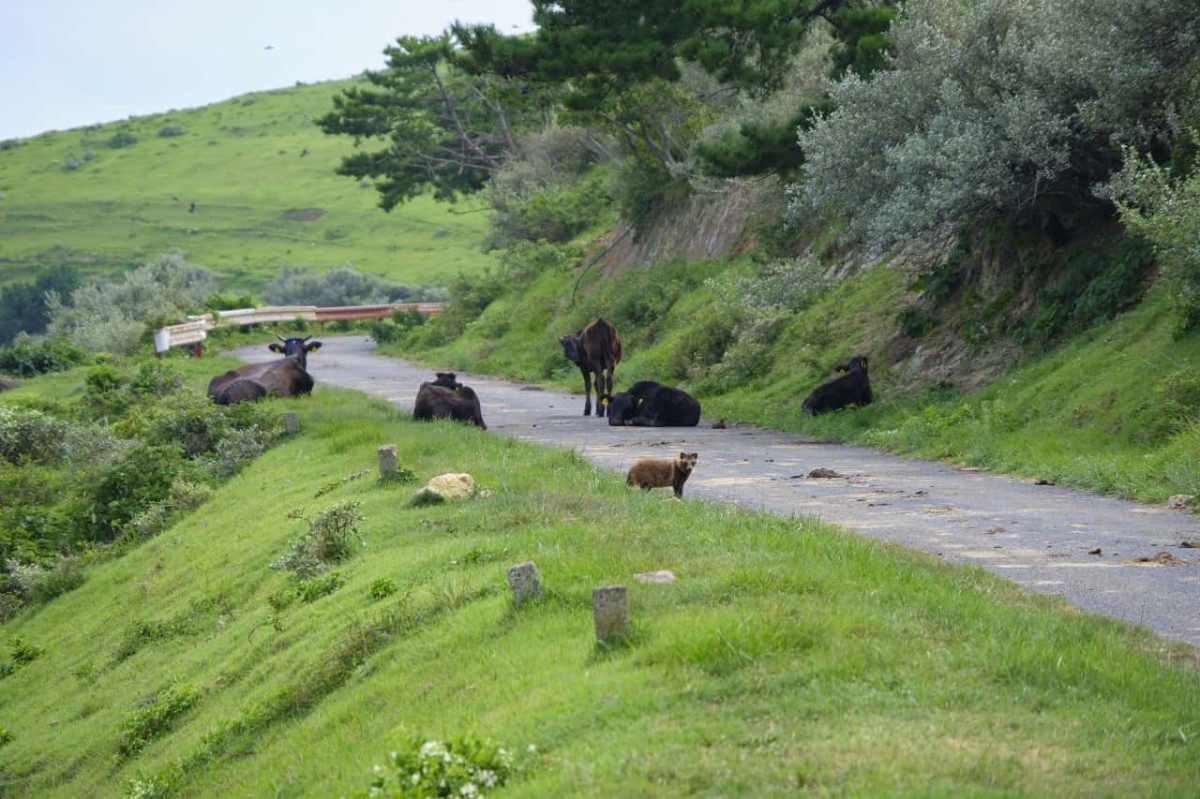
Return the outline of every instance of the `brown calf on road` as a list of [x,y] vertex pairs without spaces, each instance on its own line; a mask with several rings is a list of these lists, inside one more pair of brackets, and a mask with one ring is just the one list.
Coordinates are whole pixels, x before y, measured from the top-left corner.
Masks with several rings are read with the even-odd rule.
[[597,399],[597,417],[604,417],[613,393],[613,373],[622,356],[622,348],[620,338],[615,327],[602,318],[598,318],[577,333],[560,336],[559,341],[563,347],[565,356],[579,367],[583,376],[585,392],[585,405],[584,416],[592,414],[592,377],[594,373]]

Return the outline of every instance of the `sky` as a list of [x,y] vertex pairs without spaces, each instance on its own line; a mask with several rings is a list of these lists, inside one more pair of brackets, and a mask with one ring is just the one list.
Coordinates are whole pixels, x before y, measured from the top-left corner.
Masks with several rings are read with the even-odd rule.
[[114,0],[0,0],[0,141],[156,113],[201,106],[251,92],[348,77],[384,66],[383,49],[401,35],[438,35],[454,21],[494,24],[502,33],[532,31],[530,0]]

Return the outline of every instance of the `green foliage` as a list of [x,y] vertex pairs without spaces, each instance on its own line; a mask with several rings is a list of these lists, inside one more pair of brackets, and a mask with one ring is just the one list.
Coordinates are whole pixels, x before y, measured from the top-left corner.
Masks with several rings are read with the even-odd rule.
[[196,467],[184,459],[178,446],[139,443],[96,476],[84,482],[83,491],[73,504],[70,514],[78,537],[95,542],[110,542],[116,539],[130,521],[146,508],[169,497],[176,480],[191,478],[196,472]]
[[[1057,3],[999,0],[950,6],[931,0],[908,3],[888,36],[893,68],[863,79],[852,73],[832,89],[836,110],[799,136],[806,157],[804,182],[797,188],[795,212],[811,208],[828,216],[848,216],[856,232],[888,243],[919,241],[950,226],[1014,218],[1030,227],[1071,228],[1110,209],[1096,203],[1092,186],[1108,179],[1120,163],[1119,141],[1145,147],[1173,139],[1174,98],[1181,95],[1198,53],[1192,45],[1200,26],[1185,0],[1157,3],[1149,0]],[[1171,29],[1174,34],[1161,41],[1160,31]]]
[[[328,570],[332,565],[344,561],[354,554],[354,540],[362,541],[359,531],[359,525],[363,520],[359,501],[343,501],[332,506],[308,521],[308,529],[291,542],[288,552],[271,563],[271,568],[288,570],[301,581],[310,580]],[[302,518],[293,513],[293,517]]]
[[106,141],[107,146],[114,149],[118,149],[130,147],[134,145],[138,142],[137,136],[127,131],[119,131]]
[[46,651],[44,647],[32,644],[19,637],[13,637],[9,641],[12,662],[18,666],[24,666],[28,665],[44,655]]
[[295,588],[298,598],[305,603],[311,603],[334,592],[345,583],[345,579],[335,571],[297,582]]
[[708,174],[719,177],[735,177],[768,174],[774,174],[785,178],[794,177],[804,163],[804,154],[797,141],[797,131],[810,128],[819,116],[833,110],[831,105],[813,105],[802,108],[798,113],[781,121],[750,120],[742,123],[737,131],[727,130],[718,138],[698,141],[694,148]]
[[849,72],[864,79],[886,67],[889,42],[887,33],[897,14],[893,0],[886,0],[883,4],[862,6],[842,5],[833,10],[831,17],[837,41],[831,53],[831,73],[834,78],[840,78]]
[[374,600],[379,600],[384,599],[397,593],[399,589],[395,580],[389,577],[380,577],[371,582],[367,587],[367,593],[370,598]]
[[121,723],[118,732],[117,755],[121,758],[128,758],[137,754],[151,743],[169,733],[177,724],[179,719],[198,704],[203,695],[199,688],[186,684],[175,684],[167,687],[148,698],[144,704],[130,712]]
[[723,82],[733,82],[752,91],[768,91],[782,84],[791,57],[798,51],[817,5],[809,0],[755,0],[734,6],[702,0],[631,2],[599,4],[579,0],[535,1],[533,17],[537,30],[532,36],[503,36],[492,26],[453,25],[451,30],[466,51],[459,60],[470,71],[515,76],[527,81],[565,87],[565,105],[576,110],[596,108],[613,95],[650,81],[678,81],[681,77],[680,60],[694,62]]
[[389,63],[385,70],[364,72],[370,88],[355,86],[333,96],[334,110],[316,121],[325,134],[352,136],[357,146],[368,140],[386,140],[386,148],[345,156],[337,173],[359,179],[372,178],[380,196],[380,206],[388,211],[429,191],[439,200],[450,201],[478,191],[515,149],[514,134],[527,124],[520,111],[512,114],[509,101],[521,99],[519,93],[507,93],[503,80],[489,77],[471,78],[453,64],[450,36],[434,37],[399,36],[395,44],[384,49]]
[[199,307],[203,300],[215,287],[215,276],[207,270],[187,264],[180,252],[174,252],[160,257],[111,282],[95,282],[75,290],[68,301],[56,295],[48,298],[49,325],[48,334],[60,336],[91,353],[134,354],[149,337],[149,328],[166,319],[174,320],[183,316],[187,309]]
[[[1133,232],[1149,240],[1160,260],[1164,280],[1170,286],[1177,333],[1182,335],[1200,328],[1200,170],[1181,165],[1185,177],[1173,179],[1171,170],[1137,154],[1133,149],[1125,149],[1125,166],[1107,188],[1105,194],[1117,202],[1122,222]],[[1184,154],[1194,149],[1194,143],[1200,136],[1194,129],[1189,135],[1191,141],[1182,143],[1175,152]]]
[[[61,264],[54,267],[40,269],[36,280],[11,283],[0,288],[0,345],[6,345],[14,341],[20,333],[39,334],[46,330],[48,322],[47,293],[54,292],[61,296],[70,295],[79,285],[78,269],[73,265]],[[15,373],[6,358],[7,347],[0,346],[0,372]],[[41,372],[33,372],[25,376]]]
[[439,797],[484,797],[508,783],[516,774],[511,754],[491,740],[471,735],[458,736],[442,742],[409,735],[389,753],[387,766],[375,766],[374,776],[367,791],[361,794],[365,797],[410,798],[433,799]]
[[61,458],[61,443],[68,424],[39,410],[0,406],[0,458],[18,466],[26,462],[37,463],[54,463]]
[[1142,300],[1147,289],[1146,274],[1153,261],[1153,254],[1143,240],[1129,237],[1114,251],[1100,251],[1080,250],[1068,258],[1055,278],[1056,284],[1038,291],[1038,309],[1026,326],[1023,338],[1044,341],[1054,336],[1080,332],[1100,322],[1110,320],[1120,312],[1132,307]]
[[277,305],[315,305],[321,307],[379,304],[388,303],[390,286],[376,276],[359,273],[348,265],[344,265],[319,276],[308,268],[286,266],[274,281],[265,288],[263,296],[267,303]]

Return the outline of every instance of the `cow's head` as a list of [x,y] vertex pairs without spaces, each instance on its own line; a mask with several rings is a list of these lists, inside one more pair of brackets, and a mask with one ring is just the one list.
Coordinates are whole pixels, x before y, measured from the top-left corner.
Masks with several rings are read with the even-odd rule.
[[868,360],[867,356],[854,356],[847,363],[835,365],[835,371],[841,374],[845,374],[857,370],[865,374],[868,372]]
[[456,373],[448,372],[436,372],[436,378],[431,384],[445,387],[451,389],[457,389],[462,387],[462,384],[457,381]]
[[295,337],[286,339],[276,335],[280,343],[272,342],[267,347],[272,351],[281,354],[285,357],[296,357],[301,367],[306,369],[306,357],[308,352],[318,349],[323,345],[321,341],[310,341],[311,337],[299,338]]
[[608,425],[613,426],[624,426],[636,413],[637,407],[643,400],[635,399],[633,395],[628,392],[619,392],[612,396],[608,409]]
[[558,339],[564,350],[564,354],[572,363],[579,364],[581,359],[581,340],[579,334],[567,334]]

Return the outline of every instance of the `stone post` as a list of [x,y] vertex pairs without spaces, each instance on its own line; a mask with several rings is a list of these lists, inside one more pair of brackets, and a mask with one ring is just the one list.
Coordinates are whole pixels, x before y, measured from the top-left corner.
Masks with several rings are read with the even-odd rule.
[[285,431],[289,434],[293,434],[299,431],[299,423],[295,413],[291,411],[282,412],[282,416],[285,426]]
[[629,633],[630,618],[626,586],[594,588],[592,594],[594,619],[597,642],[603,642],[612,637],[618,637]]
[[525,562],[511,567],[507,571],[507,578],[513,593],[514,604],[519,607],[529,600],[534,600],[542,598],[542,591],[539,574],[536,565],[532,562]]
[[389,444],[378,447],[378,459],[380,479],[385,480],[391,479],[396,477],[398,469],[398,464],[397,447],[393,444]]

